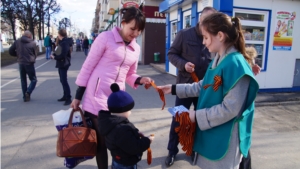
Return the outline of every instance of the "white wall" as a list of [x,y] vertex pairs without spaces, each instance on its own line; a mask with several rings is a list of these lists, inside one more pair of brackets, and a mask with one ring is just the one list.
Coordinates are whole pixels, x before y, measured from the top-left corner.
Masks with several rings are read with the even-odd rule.
[[[272,14],[271,13],[270,32],[268,33],[269,37],[268,55],[267,66],[267,70],[264,72],[262,72],[256,77],[261,89],[266,88],[289,88],[293,86],[294,73],[296,58],[300,59],[300,1],[282,0],[234,0],[234,7],[242,7],[249,8],[264,9],[271,10]],[[273,50],[273,36],[275,31],[276,19],[276,12],[279,10],[296,11],[297,16],[296,17],[294,24],[293,36],[292,49],[291,51],[279,51]]]
[[212,8],[213,4],[213,0],[198,0],[197,12],[201,12],[203,9],[203,8],[207,6],[211,6]]
[[170,16],[169,21],[177,20],[177,16],[178,12],[177,10],[173,10],[175,11],[170,12]]

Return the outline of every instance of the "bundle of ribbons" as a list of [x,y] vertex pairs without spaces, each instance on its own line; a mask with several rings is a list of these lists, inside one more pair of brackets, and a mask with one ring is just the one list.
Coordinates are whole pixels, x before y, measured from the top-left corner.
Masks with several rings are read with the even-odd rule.
[[[175,116],[175,120],[179,123],[179,126],[175,128],[175,132],[178,133],[179,138],[179,142],[182,146],[182,150],[185,152],[187,156],[191,156],[194,142],[194,138],[196,129],[196,123],[191,122],[188,112],[183,112],[179,114],[179,112],[177,112]],[[194,82],[199,82],[199,80],[195,72],[195,71],[191,73],[191,76]]]
[[175,120],[179,123],[179,126],[175,128],[175,132],[178,133],[179,138],[179,142],[181,145],[182,146],[182,150],[186,153],[187,156],[191,156],[194,142],[194,138],[196,127],[196,123],[191,122],[188,112],[183,112],[179,115],[178,111],[175,116]]

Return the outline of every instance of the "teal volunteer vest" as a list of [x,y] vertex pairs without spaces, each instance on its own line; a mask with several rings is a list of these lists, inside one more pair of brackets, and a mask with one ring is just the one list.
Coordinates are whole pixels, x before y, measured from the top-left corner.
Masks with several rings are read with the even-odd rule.
[[251,144],[251,139],[253,118],[254,112],[254,101],[259,88],[258,84],[253,75],[251,68],[244,58],[243,55],[238,52],[233,52],[224,57],[224,58],[218,66],[213,69],[211,68],[213,61],[208,68],[203,81],[198,102],[197,110],[205,108],[209,108],[213,106],[221,103],[226,95],[243,76],[247,75],[251,78],[246,99],[245,108],[241,116],[233,119],[223,124],[204,131],[201,131],[197,126],[193,150],[208,159],[213,160],[220,160],[226,155],[229,145],[233,127],[235,122],[239,123],[240,152],[246,157]]

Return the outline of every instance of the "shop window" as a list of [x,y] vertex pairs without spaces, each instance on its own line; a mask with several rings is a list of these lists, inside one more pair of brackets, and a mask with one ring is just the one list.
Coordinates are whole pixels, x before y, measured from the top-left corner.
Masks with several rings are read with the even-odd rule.
[[265,70],[265,66],[267,45],[267,36],[268,24],[269,12],[267,11],[254,10],[234,9],[233,15],[241,19],[242,29],[243,34],[245,39],[246,47],[249,46],[253,46],[256,50],[258,55],[256,59],[255,58],[255,63],[259,65],[262,69],[263,70]]
[[189,16],[185,16],[184,21],[185,25],[184,28],[188,28],[191,27],[191,15],[187,15]]
[[177,32],[177,21],[172,21],[171,24],[171,28],[169,29],[171,29],[170,33],[171,37],[170,40],[170,44],[172,44],[176,36]]
[[183,21],[182,24],[183,22],[182,28],[183,26],[183,29],[191,27],[191,10],[187,10],[189,11],[185,11],[183,14]]

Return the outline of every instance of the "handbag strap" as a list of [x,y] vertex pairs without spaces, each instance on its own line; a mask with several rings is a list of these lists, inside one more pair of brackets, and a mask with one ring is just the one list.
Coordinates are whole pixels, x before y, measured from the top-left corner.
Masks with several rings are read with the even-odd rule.
[[81,115],[82,119],[82,120],[84,127],[87,127],[87,124],[85,119],[81,108],[79,107],[78,106],[78,110],[73,109],[71,113],[69,118],[68,127],[73,127],[72,122],[73,117],[74,113],[74,112],[79,111]]

